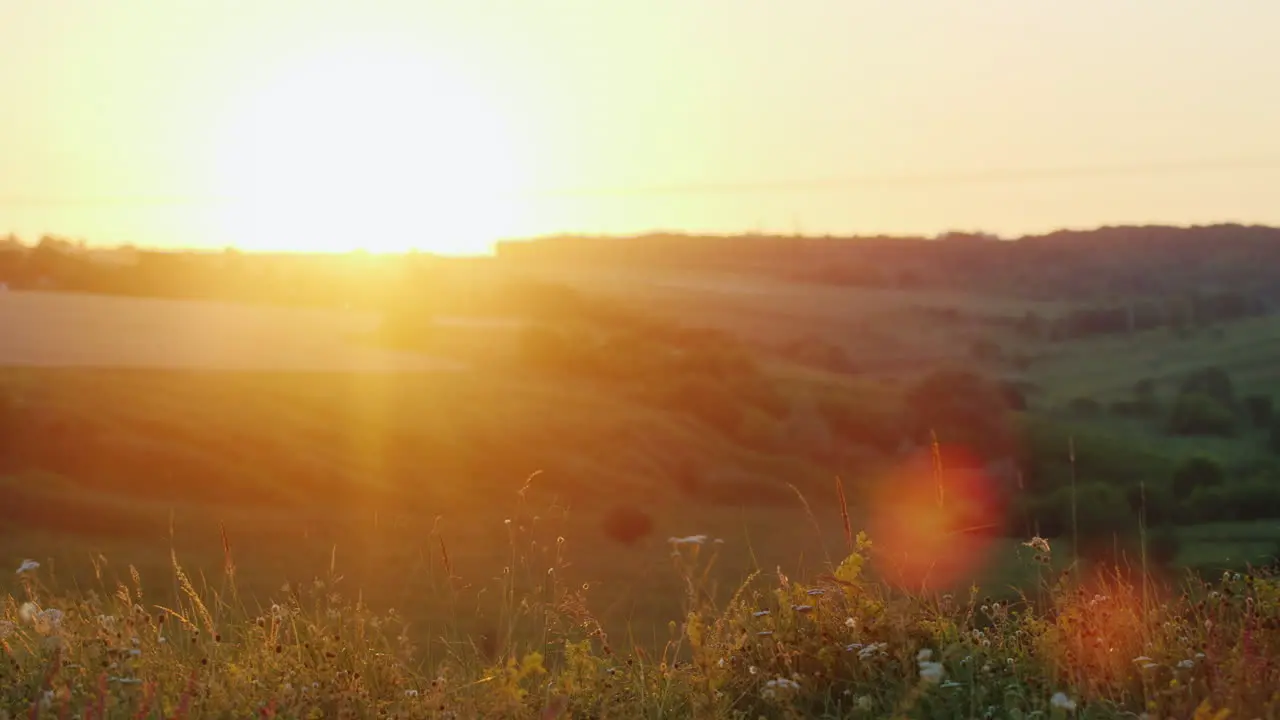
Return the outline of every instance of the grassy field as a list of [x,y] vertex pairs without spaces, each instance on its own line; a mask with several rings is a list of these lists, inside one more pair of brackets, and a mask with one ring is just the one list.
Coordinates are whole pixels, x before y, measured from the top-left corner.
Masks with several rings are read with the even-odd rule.
[[[507,672],[485,664],[515,647],[513,598],[534,598],[554,584],[560,600],[546,613],[566,615],[581,602],[618,652],[660,652],[691,606],[722,609],[742,581],[756,573],[816,584],[848,555],[844,510],[853,529],[871,527],[909,498],[898,489],[906,456],[845,446],[838,471],[776,445],[751,444],[685,414],[596,383],[526,372],[517,364],[520,327],[463,325],[466,342],[434,355],[380,346],[376,316],[196,303],[13,293],[0,297],[0,324],[10,341],[0,358],[6,447],[0,468],[0,562],[42,561],[41,578],[73,606],[105,577],[129,581],[132,566],[147,580],[150,601],[195,609],[193,596],[172,581],[175,554],[205,600],[230,591],[224,565],[234,560],[237,599],[226,620],[246,639],[259,612],[319,578],[359,593],[367,613],[395,607],[428,665],[449,664],[470,681]],[[708,287],[658,278],[654,287],[610,278],[611,294],[659,315],[731,330],[757,352],[765,375],[789,397],[825,398],[837,392],[858,407],[896,402],[899,385],[929,369],[970,361],[969,342],[986,331],[977,323],[948,323],[918,309],[931,304],[1016,316],[1026,309],[1003,301],[868,291],[818,293],[808,286],[762,288],[754,294],[718,281]],[[1266,353],[1278,325],[1256,319],[1188,340],[1154,333],[1131,339],[1073,343],[1046,350],[1026,377],[1042,389],[1033,402],[1052,406],[1083,394],[1103,400],[1124,397],[1139,378],[1154,377],[1162,389],[1207,362],[1226,366],[1247,392],[1272,388]],[[926,535],[912,566],[886,550],[867,571],[883,582],[908,565],[954,581],[936,588],[963,598],[972,582],[993,598],[1052,597],[1051,583],[1074,559],[1061,541],[1047,565],[1019,538]],[[1280,542],[1276,522],[1182,526],[1173,570],[1159,572],[1161,584],[1176,579],[1178,567],[1213,573],[1270,560]],[[1091,430],[1174,459],[1205,450],[1245,461],[1257,452],[1237,440],[1166,438],[1146,424],[1110,417],[1085,422]],[[805,366],[767,351],[781,340],[815,334],[832,337],[875,371],[841,373]],[[909,626],[936,621],[923,605],[892,621],[908,680],[919,640]],[[1044,650],[1024,648],[1025,679],[1047,672],[1077,696],[1101,692],[1060,673]],[[708,679],[696,664],[665,680],[675,693],[663,699],[688,709]],[[610,517],[620,509],[640,510],[652,524],[632,543],[610,534]],[[693,595],[686,547],[668,540],[703,535]],[[526,708],[584,691],[583,685],[539,697],[514,680]],[[716,499],[692,497],[680,483],[692,466]],[[231,668],[261,660],[227,654],[218,683],[234,687]],[[729,675],[739,698],[761,693],[758,680]],[[397,664],[399,696],[424,677]],[[1039,678],[1024,688],[1044,696],[1021,707],[1042,710],[1050,688]],[[855,681],[849,696],[823,698],[827,710],[866,694]],[[1128,685],[1109,700],[1130,708],[1139,692]],[[567,665],[546,656],[553,678],[565,683]],[[24,588],[15,588],[4,613],[13,618]],[[951,631],[931,624],[936,651]],[[794,418],[771,421],[785,439]],[[835,490],[837,473],[848,498],[843,507]],[[539,627],[520,625],[520,643]]]
[[0,348],[0,367],[70,367],[188,369],[301,372],[310,371],[344,372],[460,370],[460,364],[410,353],[376,350],[350,341],[376,331],[381,318],[373,314],[240,305],[207,301],[115,297],[96,295],[9,291],[0,294],[0,332],[6,340]]

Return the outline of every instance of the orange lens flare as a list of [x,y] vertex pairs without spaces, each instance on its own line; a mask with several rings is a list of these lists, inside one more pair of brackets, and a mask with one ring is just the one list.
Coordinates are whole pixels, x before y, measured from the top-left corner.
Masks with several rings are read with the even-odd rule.
[[875,546],[875,566],[885,580],[903,590],[924,592],[950,589],[961,583],[972,581],[985,563],[1002,526],[1003,501],[992,480],[963,448],[948,447],[939,454],[947,463],[940,471],[932,452],[927,450],[915,455],[879,483],[871,494],[869,530]]

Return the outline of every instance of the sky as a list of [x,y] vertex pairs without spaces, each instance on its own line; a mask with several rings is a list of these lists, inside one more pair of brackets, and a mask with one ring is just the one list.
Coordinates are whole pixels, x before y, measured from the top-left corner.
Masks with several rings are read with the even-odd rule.
[[932,234],[952,230],[1018,234],[1126,223],[1280,223],[1280,73],[1273,46],[1280,4],[1263,0],[594,0],[57,0],[0,0],[0,230],[31,239],[47,232],[105,245],[305,250],[484,252],[495,239],[568,231],[617,234],[651,231]]

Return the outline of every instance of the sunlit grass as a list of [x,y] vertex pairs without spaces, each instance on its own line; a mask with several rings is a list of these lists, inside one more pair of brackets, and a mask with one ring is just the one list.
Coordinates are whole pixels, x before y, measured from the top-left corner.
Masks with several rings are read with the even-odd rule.
[[[30,560],[5,573],[0,599],[0,717],[531,717],[1179,717],[1271,717],[1280,706],[1280,581],[1265,573],[1229,573],[1212,582],[1188,579],[1173,586],[1116,569],[1076,575],[1052,561],[1063,550],[1040,539],[1028,540],[1026,558],[1042,577],[1036,594],[1001,602],[977,587],[955,594],[905,592],[875,579],[876,544],[864,534],[849,534],[839,562],[808,568],[760,568],[733,587],[716,586],[715,564],[744,548],[700,534],[669,540],[670,573],[682,589],[682,612],[660,628],[631,627],[634,636],[652,633],[652,641],[628,642],[610,635],[595,618],[590,584],[575,577],[569,540],[524,531],[515,522],[503,524],[508,550],[492,557],[492,577],[459,577],[444,539],[437,537],[427,593],[447,611],[425,634],[411,625],[406,608],[372,607],[344,576],[335,555],[327,571],[309,581],[287,584],[259,602],[240,593],[235,555],[228,544],[220,569],[207,578],[172,555],[168,577],[154,578],[95,559],[92,584],[64,587],[51,568]],[[484,634],[468,633],[468,619],[483,613],[492,623]]]

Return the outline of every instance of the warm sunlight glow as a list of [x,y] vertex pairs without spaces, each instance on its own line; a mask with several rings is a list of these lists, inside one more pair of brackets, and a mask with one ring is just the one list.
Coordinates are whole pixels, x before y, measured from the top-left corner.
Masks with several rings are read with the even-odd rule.
[[488,253],[494,240],[513,231],[517,209],[513,191],[523,178],[503,117],[462,80],[418,56],[365,50],[314,57],[272,73],[232,108],[214,159],[218,195],[229,198],[217,222],[230,243],[250,250],[399,252],[413,248],[440,254]]
[[[877,485],[872,493],[869,530],[876,544],[877,564],[887,582],[912,591],[932,591],[950,588],[973,577],[987,564],[1001,515],[999,499],[990,478],[980,471],[937,472],[931,452],[925,451],[913,456]],[[958,448],[949,448],[944,456],[964,451]]]

